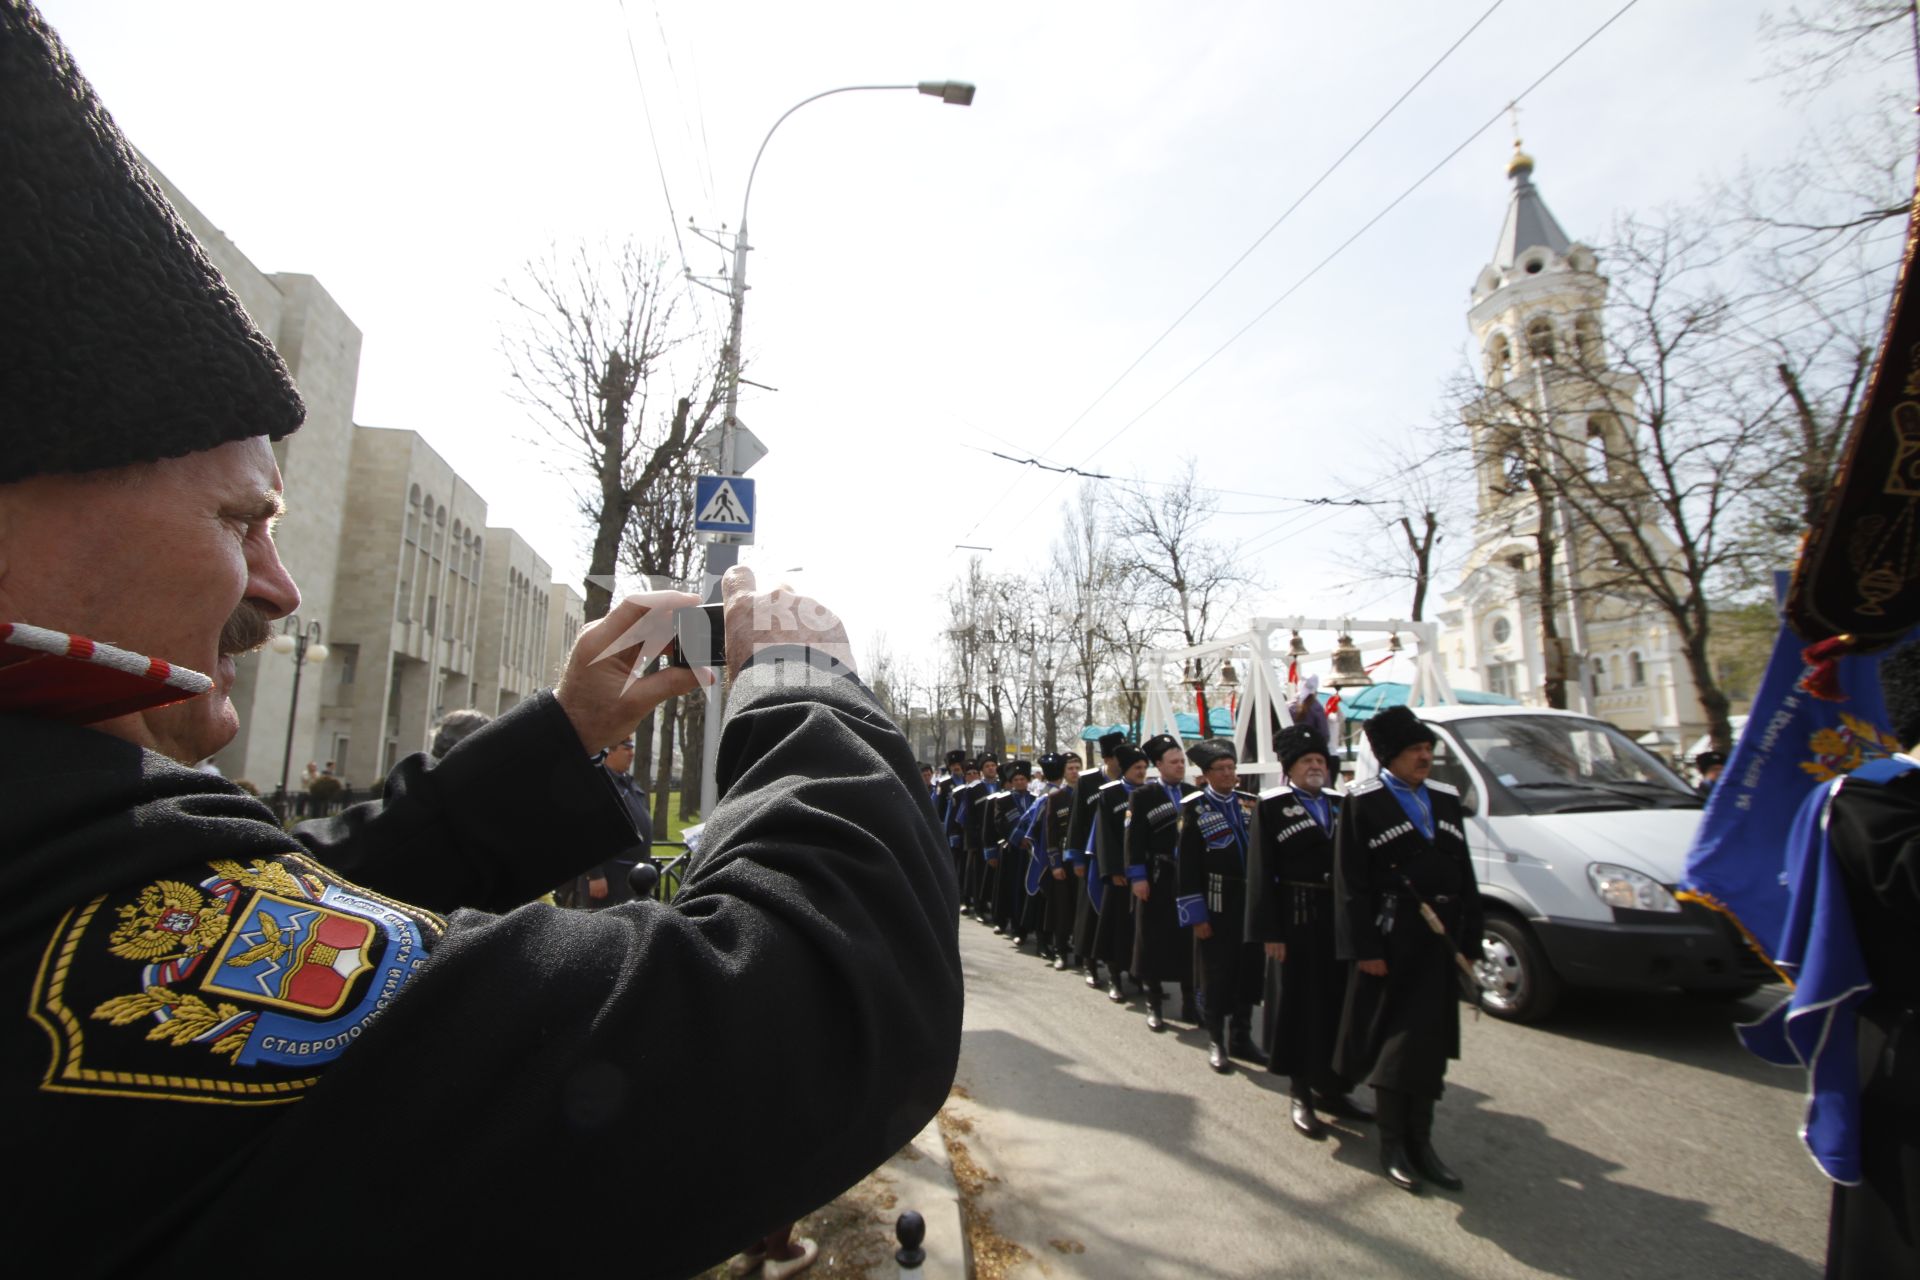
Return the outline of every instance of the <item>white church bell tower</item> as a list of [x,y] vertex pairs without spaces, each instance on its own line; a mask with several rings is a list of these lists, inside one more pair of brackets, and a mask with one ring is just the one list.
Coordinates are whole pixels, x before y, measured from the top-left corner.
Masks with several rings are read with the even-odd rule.
[[[1534,160],[1516,144],[1506,171],[1512,185],[1494,253],[1472,287],[1467,319],[1480,360],[1481,393],[1461,411],[1474,459],[1476,505],[1473,543],[1460,585],[1446,596],[1441,650],[1452,684],[1544,706],[1550,669],[1565,677],[1567,708],[1609,719],[1658,750],[1677,752],[1703,719],[1673,633],[1653,604],[1598,589],[1610,557],[1590,528],[1583,535],[1565,501],[1549,503],[1547,537],[1554,560],[1554,646],[1545,641],[1540,595],[1540,467],[1580,466],[1596,481],[1630,490],[1640,484],[1630,465],[1637,378],[1610,365],[1603,326],[1608,287],[1594,250],[1567,235],[1533,182]],[[1537,446],[1547,432],[1555,446]]]

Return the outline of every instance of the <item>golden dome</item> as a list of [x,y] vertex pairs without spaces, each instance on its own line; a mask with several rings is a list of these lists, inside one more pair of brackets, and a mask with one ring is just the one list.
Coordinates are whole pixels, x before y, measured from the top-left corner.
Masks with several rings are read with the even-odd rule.
[[1521,149],[1517,140],[1514,153],[1509,162],[1506,171],[1508,177],[1512,178],[1525,176],[1531,173],[1534,167],[1534,161],[1532,157]]

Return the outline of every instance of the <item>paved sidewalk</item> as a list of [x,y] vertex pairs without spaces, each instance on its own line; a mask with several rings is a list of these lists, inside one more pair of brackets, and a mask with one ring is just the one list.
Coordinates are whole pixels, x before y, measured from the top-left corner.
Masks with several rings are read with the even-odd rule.
[[[927,1225],[923,1245],[928,1260],[917,1274],[928,1280],[967,1280],[972,1274],[960,1192],[942,1130],[942,1118],[937,1118],[881,1167],[832,1202],[803,1217],[796,1226],[794,1236],[812,1238],[819,1245],[819,1260],[803,1274],[810,1280],[891,1280],[900,1273],[896,1261],[896,1222],[909,1209],[919,1212]],[[701,1280],[724,1280],[729,1275],[725,1263],[703,1273]]]

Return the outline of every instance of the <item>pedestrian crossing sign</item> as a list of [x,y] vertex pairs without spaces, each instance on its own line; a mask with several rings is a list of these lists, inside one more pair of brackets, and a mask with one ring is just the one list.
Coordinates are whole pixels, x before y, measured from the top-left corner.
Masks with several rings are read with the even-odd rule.
[[732,541],[751,542],[755,523],[755,481],[739,476],[701,475],[696,478],[695,505],[695,531],[735,535]]

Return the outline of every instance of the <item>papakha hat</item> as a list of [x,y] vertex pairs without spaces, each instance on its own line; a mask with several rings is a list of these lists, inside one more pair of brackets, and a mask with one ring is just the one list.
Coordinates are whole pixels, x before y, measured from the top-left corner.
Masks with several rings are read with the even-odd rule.
[[299,428],[306,411],[286,367],[159,188],[42,16],[24,0],[0,0],[0,352],[0,484],[44,474],[83,472],[184,455],[254,436],[282,437]]
[[1142,744],[1141,748],[1150,762],[1156,765],[1165,754],[1181,746],[1180,740],[1171,735],[1160,734],[1152,737]]
[[1391,707],[1377,713],[1364,722],[1365,733],[1374,755],[1384,770],[1401,752],[1418,743],[1435,744],[1438,738],[1433,730],[1418,718],[1411,709],[1403,705]]
[[1284,768],[1290,770],[1299,759],[1308,754],[1318,754],[1325,759],[1331,755],[1325,736],[1305,725],[1295,724],[1284,728],[1275,736],[1274,745],[1278,757]]
[[1193,744],[1186,752],[1188,760],[1198,769],[1203,772],[1219,761],[1228,759],[1237,760],[1237,753],[1231,741],[1221,738],[1211,738]]

